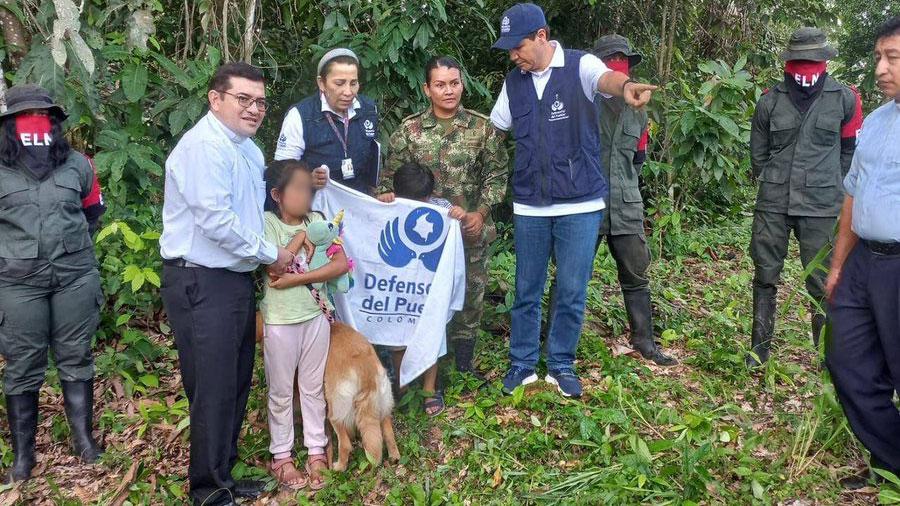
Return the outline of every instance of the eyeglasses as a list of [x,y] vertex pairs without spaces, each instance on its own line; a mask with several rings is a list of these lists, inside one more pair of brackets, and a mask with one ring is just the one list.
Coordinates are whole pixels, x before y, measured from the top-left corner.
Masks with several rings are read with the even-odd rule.
[[263,112],[267,111],[268,103],[265,99],[254,99],[251,97],[244,95],[237,95],[230,93],[226,91],[219,91],[219,93],[232,96],[236,98],[240,106],[246,109],[255,103],[259,111]]

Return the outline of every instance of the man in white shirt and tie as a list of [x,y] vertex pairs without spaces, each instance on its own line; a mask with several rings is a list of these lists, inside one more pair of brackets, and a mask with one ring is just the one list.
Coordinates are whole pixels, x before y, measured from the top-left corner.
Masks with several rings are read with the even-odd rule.
[[233,505],[236,497],[256,497],[262,490],[262,482],[235,482],[230,473],[237,459],[237,444],[249,394],[255,351],[255,294],[252,271],[264,263],[276,272],[285,270],[293,254],[264,240],[263,207],[265,192],[263,154],[252,140],[265,115],[267,106],[262,72],[245,63],[229,63],[218,68],[208,86],[209,113],[184,135],[167,159],[163,213],[163,232],[159,243],[164,261],[162,299],[175,336],[183,382],[190,405],[191,433],[189,477],[192,504],[210,506]]

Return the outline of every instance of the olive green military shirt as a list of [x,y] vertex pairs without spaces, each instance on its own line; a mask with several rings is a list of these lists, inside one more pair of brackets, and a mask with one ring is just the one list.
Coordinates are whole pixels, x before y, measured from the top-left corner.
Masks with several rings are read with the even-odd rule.
[[[378,193],[393,192],[393,176],[398,167],[407,162],[415,161],[432,170],[436,181],[434,196],[443,198],[471,212],[478,210],[480,206],[490,207],[502,201],[505,195],[508,177],[508,156],[503,142],[504,134],[496,130],[487,116],[461,107],[449,127],[445,129],[439,124],[431,107],[423,111],[405,118],[398,129],[390,137],[389,150],[384,170],[379,178]],[[478,243],[492,240],[495,235],[493,224],[488,216],[483,236]]]
[[39,181],[25,168],[0,165],[0,280],[42,287],[53,287],[70,282],[96,267],[97,263],[81,201],[90,193],[94,176],[90,162],[80,153],[72,151],[66,161]]
[[841,137],[842,126],[851,121],[856,109],[856,97],[852,90],[827,75],[822,90],[805,114],[801,114],[791,100],[786,86],[783,81],[761,96],[753,116],[751,126],[751,166],[754,176],[760,181],[755,210],[788,214],[792,216],[833,217],[839,216],[844,195],[843,178],[849,170],[855,148],[851,143],[842,146]]
[[647,112],[636,110],[626,105],[623,99],[615,97],[599,101],[597,106],[600,116],[602,155],[602,165],[609,184],[610,192],[607,209],[600,231],[602,235],[627,235],[644,233],[644,210],[642,197],[639,188],[639,178],[643,161],[635,161],[640,139],[648,123]]

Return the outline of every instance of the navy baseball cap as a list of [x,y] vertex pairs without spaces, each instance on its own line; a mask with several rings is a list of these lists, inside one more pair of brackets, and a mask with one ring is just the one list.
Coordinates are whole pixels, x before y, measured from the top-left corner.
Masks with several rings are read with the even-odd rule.
[[501,19],[500,29],[501,37],[493,44],[492,48],[508,51],[517,47],[525,37],[538,30],[547,26],[547,24],[543,10],[538,6],[532,3],[519,3],[505,11]]

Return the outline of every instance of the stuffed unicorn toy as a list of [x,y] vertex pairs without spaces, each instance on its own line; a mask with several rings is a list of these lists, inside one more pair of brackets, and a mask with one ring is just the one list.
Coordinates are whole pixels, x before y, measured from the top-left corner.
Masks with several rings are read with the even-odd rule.
[[[343,230],[342,220],[345,213],[342,209],[332,221],[323,220],[311,223],[307,228],[307,239],[316,246],[314,253],[308,264],[310,270],[315,270],[327,264],[333,258],[334,254],[343,249],[343,244],[340,238]],[[335,291],[345,293],[353,286],[353,280],[350,271],[335,279],[328,281],[327,285],[330,292],[334,293]],[[352,260],[348,259],[351,271],[353,266]]]

